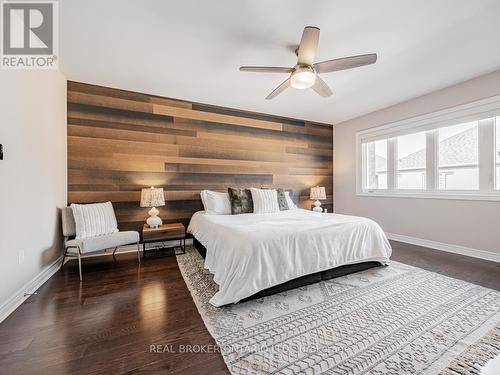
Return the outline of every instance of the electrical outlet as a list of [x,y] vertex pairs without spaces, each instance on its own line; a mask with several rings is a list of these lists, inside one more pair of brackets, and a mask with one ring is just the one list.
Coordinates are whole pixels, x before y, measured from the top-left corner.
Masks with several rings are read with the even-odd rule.
[[19,265],[22,265],[24,263],[25,255],[24,250],[19,250],[18,255],[18,261]]

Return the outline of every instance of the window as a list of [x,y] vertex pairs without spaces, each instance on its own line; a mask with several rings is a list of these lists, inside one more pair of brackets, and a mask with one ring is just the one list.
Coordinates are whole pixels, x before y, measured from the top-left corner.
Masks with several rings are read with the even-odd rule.
[[496,118],[496,128],[495,132],[496,136],[495,158],[496,162],[495,161],[496,167],[496,183],[495,185],[497,190],[500,190],[500,116]]
[[500,95],[494,97],[397,122],[361,131],[356,133],[357,158],[356,190],[358,195],[393,197],[419,197],[450,199],[476,199],[500,201]]
[[421,132],[419,133],[411,134],[397,137],[397,189],[412,189],[421,190],[426,188],[426,132]]
[[439,190],[479,190],[479,184],[478,147],[478,121],[474,122],[445,127],[438,129],[439,139]]
[[387,189],[387,140],[382,140],[378,141],[370,142],[366,144],[366,163],[365,186],[369,189]]

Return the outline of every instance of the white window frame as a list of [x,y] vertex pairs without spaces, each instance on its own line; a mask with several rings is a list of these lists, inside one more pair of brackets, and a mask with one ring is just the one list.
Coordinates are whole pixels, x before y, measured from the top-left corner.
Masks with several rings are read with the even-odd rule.
[[[356,132],[356,196],[382,197],[449,199],[500,201],[500,190],[495,190],[495,117],[500,115],[500,94],[489,98],[388,124]],[[479,153],[478,157],[479,171],[479,190],[438,190],[438,128],[471,122],[477,120],[479,124],[478,131]],[[426,190],[419,190],[397,189],[395,185],[397,161],[395,157],[396,151],[396,136],[419,132],[426,131]],[[387,149],[388,189],[364,189],[364,185],[363,144],[380,139],[387,139]]]

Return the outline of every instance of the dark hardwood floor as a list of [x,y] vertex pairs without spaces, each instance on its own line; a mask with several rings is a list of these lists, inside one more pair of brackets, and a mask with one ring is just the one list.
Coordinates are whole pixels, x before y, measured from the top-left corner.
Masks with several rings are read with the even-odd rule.
[[391,259],[445,275],[466,281],[500,291],[500,263],[493,262],[471,257],[464,256],[399,242],[394,241],[390,241],[393,249],[393,254]]
[[[212,350],[207,353],[181,353],[183,345],[214,345],[213,340],[206,329],[179,271],[175,257],[147,258],[138,266],[135,254],[119,254],[114,262],[111,255],[84,260],[84,283],[80,286],[77,267],[74,261],[67,263],[64,270],[57,273],[38,291],[38,295],[31,297],[0,325],[0,374],[110,374],[130,373],[209,374],[226,374],[227,370],[221,356]],[[392,241],[393,248],[393,259],[402,262],[492,288],[500,290],[500,264]],[[150,352],[150,345],[164,345],[161,353]]]

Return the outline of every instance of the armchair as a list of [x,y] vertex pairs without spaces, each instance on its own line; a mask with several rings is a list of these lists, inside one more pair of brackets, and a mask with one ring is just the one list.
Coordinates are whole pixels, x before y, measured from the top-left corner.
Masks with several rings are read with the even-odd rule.
[[114,247],[113,256],[118,248],[117,247],[137,243],[137,251],[138,261],[140,264],[140,237],[138,232],[134,231],[125,231],[104,235],[79,239],[74,238],[76,235],[76,226],[71,207],[66,207],[62,209],[62,226],[64,238],[64,247],[65,247],[63,259],[61,266],[62,270],[66,256],[78,257],[80,282],[82,278],[81,256],[85,254],[109,249]]

